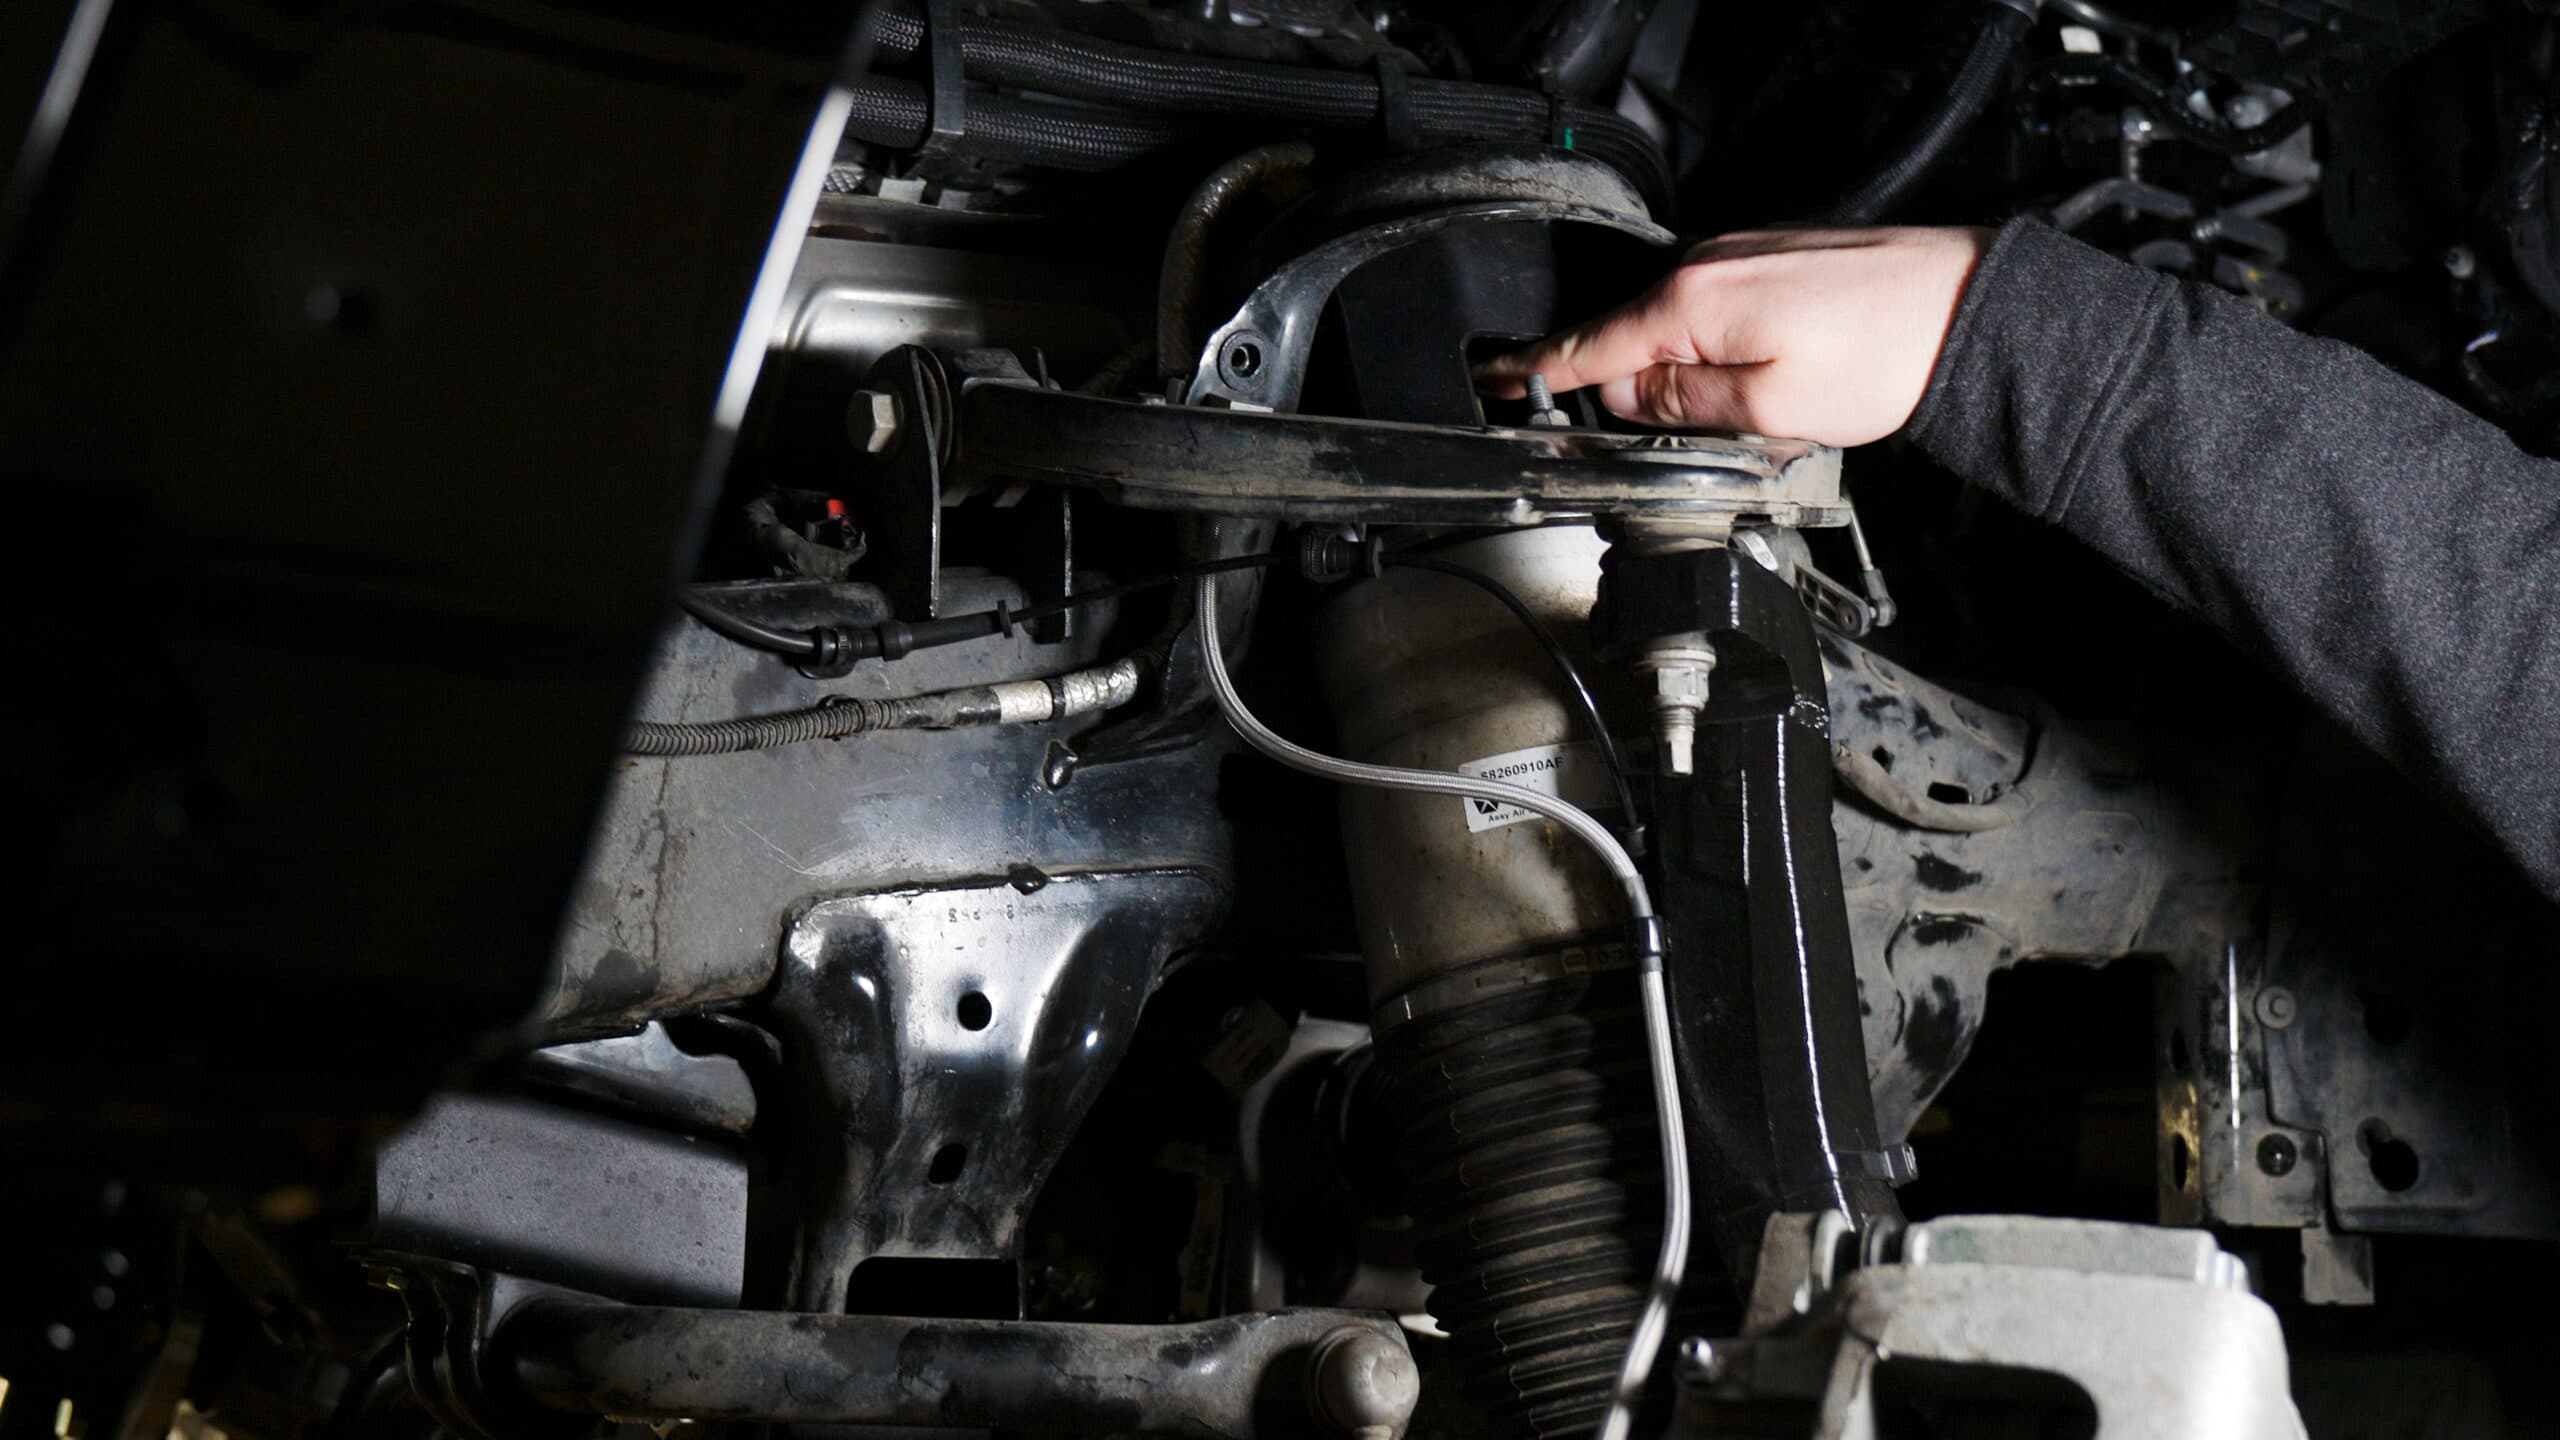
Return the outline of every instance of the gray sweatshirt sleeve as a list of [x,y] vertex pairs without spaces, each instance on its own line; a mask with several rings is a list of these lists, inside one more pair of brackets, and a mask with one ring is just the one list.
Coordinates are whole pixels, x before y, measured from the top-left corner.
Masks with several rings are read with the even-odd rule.
[[1926,455],[2088,543],[2173,605],[2207,618],[2245,649],[2262,655],[2354,734],[2470,810],[2545,893],[2560,899],[2560,464],[2523,454],[2495,427],[2350,346],[2297,334],[2227,294],[2128,265],[2023,220],[2001,231],[1977,271],[1908,435]]

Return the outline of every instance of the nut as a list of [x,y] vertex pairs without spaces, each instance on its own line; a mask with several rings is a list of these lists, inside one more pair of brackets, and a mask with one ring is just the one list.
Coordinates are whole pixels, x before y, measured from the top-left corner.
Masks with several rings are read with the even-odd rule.
[[2260,989],[2254,1001],[2253,1012],[2261,1025],[2270,1030],[2286,1030],[2298,1016],[2298,1000],[2290,990],[2279,986],[2268,986]]

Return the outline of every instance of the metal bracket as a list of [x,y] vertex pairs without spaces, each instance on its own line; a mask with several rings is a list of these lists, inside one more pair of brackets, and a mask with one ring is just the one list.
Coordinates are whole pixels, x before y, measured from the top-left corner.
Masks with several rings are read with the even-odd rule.
[[784,1172],[842,1179],[808,1187],[788,1296],[795,1309],[840,1310],[856,1266],[874,1256],[992,1260],[1013,1256],[1028,1208],[1119,1059],[1165,954],[1208,930],[1224,907],[1224,884],[1201,869],[1161,869],[1073,874],[858,895],[819,901],[784,936],[782,973],[764,1023],[785,1043],[787,1111],[804,1117],[785,1138]]
[[1134,508],[1299,520],[1519,526],[1599,515],[1716,531],[1748,518],[1805,529],[1846,524],[1838,451],[1808,442],[1706,435],[1625,434],[1587,429],[1478,429],[1117,401],[1017,384],[973,383],[959,394],[956,444],[948,484],[1021,476],[1082,487]]
[[1298,403],[1317,324],[1327,300],[1348,275],[1376,258],[1453,227],[1484,223],[1561,222],[1596,225],[1669,247],[1674,235],[1641,216],[1556,201],[1506,201],[1456,206],[1381,223],[1331,240],[1279,269],[1252,292],[1233,316],[1213,333],[1201,350],[1185,400],[1193,406],[1216,403],[1262,410],[1292,411]]

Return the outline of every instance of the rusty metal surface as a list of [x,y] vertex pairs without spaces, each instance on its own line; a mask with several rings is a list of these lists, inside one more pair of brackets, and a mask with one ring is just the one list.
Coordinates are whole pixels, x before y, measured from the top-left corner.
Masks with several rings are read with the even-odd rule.
[[2215,956],[2227,929],[2245,922],[2233,856],[2143,780],[2141,762],[2054,715],[2035,723],[1967,698],[1833,634],[1823,637],[1836,741],[1868,757],[1916,792],[1974,804],[2020,800],[2015,822],[1970,834],[1920,830],[1849,796],[1835,808],[1848,901],[1858,954],[1863,1010],[1882,1126],[1889,1140],[1904,1134],[1967,1054],[1982,1021],[1989,978],[1999,968],[2035,958],[2101,963],[2143,950]]

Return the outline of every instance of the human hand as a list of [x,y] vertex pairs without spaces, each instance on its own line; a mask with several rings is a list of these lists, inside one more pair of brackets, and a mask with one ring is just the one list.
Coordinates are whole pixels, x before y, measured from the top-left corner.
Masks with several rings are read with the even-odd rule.
[[1705,241],[1652,290],[1611,314],[1477,367],[1477,380],[1492,394],[1517,398],[1531,372],[1542,373],[1554,392],[1597,385],[1604,406],[1626,419],[1663,426],[1725,429],[1847,446],[1872,442],[1900,429],[1917,409],[1967,285],[1992,235],[1978,229],[1882,228],[1739,233]]

